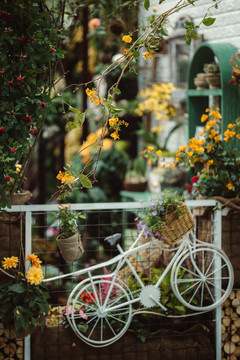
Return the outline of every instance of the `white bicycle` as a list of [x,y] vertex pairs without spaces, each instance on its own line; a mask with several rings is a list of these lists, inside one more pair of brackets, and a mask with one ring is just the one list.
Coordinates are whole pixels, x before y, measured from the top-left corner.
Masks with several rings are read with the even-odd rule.
[[[100,264],[68,274],[44,280],[47,282],[67,276],[87,274],[87,278],[76,285],[68,297],[66,314],[69,324],[78,337],[90,345],[96,347],[108,346],[120,338],[127,330],[131,322],[133,314],[133,304],[140,303],[140,309],[138,313],[154,306],[158,306],[164,311],[168,310],[161,302],[161,284],[167,273],[171,270],[171,284],[173,292],[178,300],[186,307],[199,313],[213,310],[227,299],[233,286],[233,270],[230,261],[225,253],[211,244],[197,240],[191,232],[183,237],[171,260],[157,281],[155,285],[145,285],[130,260],[130,255],[151,247],[152,242],[145,243],[140,245],[138,243],[142,236],[143,230],[127,251],[123,251],[122,247],[118,244],[121,234],[116,234],[105,239],[117,247],[120,253],[112,259]],[[128,266],[134,279],[139,285],[137,291],[131,292],[127,284],[119,278],[119,272],[124,266]],[[94,275],[95,272],[102,268],[115,265],[115,267],[111,274],[101,275]]]

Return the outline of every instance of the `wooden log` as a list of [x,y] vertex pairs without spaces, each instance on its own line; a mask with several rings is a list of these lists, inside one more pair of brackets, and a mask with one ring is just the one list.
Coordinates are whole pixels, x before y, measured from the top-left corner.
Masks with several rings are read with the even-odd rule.
[[222,306],[225,307],[229,307],[231,303],[230,299],[227,298],[223,304]]
[[16,351],[16,352],[15,356],[19,359],[22,359],[20,360],[24,359],[24,348],[22,347],[18,347]]
[[222,334],[226,332],[226,326],[223,324],[221,324],[221,332]]
[[230,307],[226,307],[225,310],[225,314],[227,315],[231,315],[233,313],[233,309]]
[[240,336],[239,335],[235,333],[236,334],[232,335],[231,340],[231,342],[236,343],[240,340]]
[[5,355],[1,352],[0,353],[0,360],[4,360],[5,359]]
[[236,296],[236,294],[234,290],[233,289],[230,293],[229,298],[231,300],[233,300]]
[[0,335],[2,335],[4,331],[4,326],[1,322],[0,324]]
[[223,320],[222,318],[222,323],[227,327],[229,327],[231,323],[231,318],[226,316],[224,316]]
[[237,307],[239,304],[240,306],[240,299],[235,298],[235,299],[232,300],[232,306]]
[[225,339],[226,341],[229,337],[229,334],[226,332],[225,332],[221,334],[221,338],[224,343],[225,343]]
[[239,317],[237,313],[235,312],[234,311],[231,315],[231,319],[234,320],[238,319]]
[[234,353],[236,355],[240,355],[240,346],[236,346]]
[[16,352],[17,347],[15,343],[10,343],[6,345],[3,350],[5,351],[3,352],[7,355],[10,355],[11,356],[15,354]]
[[9,329],[5,328],[4,331],[4,335],[5,335],[7,339],[12,339],[16,338],[16,335],[13,329]]
[[239,299],[240,299],[240,290],[237,290],[236,293],[236,298]]
[[0,349],[4,347],[7,341],[7,338],[3,336],[1,337],[0,338]]
[[240,318],[239,318],[235,320],[234,319],[234,323],[238,329],[239,327],[240,329]]
[[229,341],[225,343],[223,348],[226,354],[233,354],[236,348],[235,344],[230,341]]
[[237,360],[237,356],[233,354],[229,356],[227,356],[227,360]]
[[240,305],[236,307],[236,313],[240,315]]

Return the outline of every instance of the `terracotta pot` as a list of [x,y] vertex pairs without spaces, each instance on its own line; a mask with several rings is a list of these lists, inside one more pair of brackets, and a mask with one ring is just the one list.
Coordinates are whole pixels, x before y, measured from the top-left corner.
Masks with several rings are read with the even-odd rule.
[[147,181],[138,183],[133,183],[125,181],[123,182],[123,186],[126,191],[135,192],[142,192],[146,191],[147,187]]
[[57,238],[57,242],[62,256],[67,263],[70,263],[76,261],[83,255],[84,251],[83,245],[81,239],[81,234],[77,233],[68,238],[60,238],[65,234],[60,234]]

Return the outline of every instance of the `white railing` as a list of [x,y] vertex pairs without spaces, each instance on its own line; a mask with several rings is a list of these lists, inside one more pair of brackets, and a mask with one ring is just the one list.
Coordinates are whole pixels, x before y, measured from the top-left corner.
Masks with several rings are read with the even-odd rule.
[[[25,213],[25,253],[28,254],[32,252],[32,233],[33,217],[38,213],[46,213],[58,211],[58,204],[50,204],[48,205],[21,205],[13,206],[9,209],[6,209],[7,212],[21,212]],[[91,203],[71,204],[71,209],[78,211],[93,211],[118,210],[127,211],[147,208],[150,203],[148,202],[122,202],[120,203]],[[218,209],[214,212],[213,227],[212,241],[218,248],[222,248],[222,214],[221,209],[218,205]],[[216,360],[221,360],[221,307],[219,307],[215,310],[216,330]],[[216,207],[217,203],[215,200],[189,200],[185,202],[190,208],[199,207]],[[31,360],[31,338],[29,336],[25,338],[24,357],[25,360]]]

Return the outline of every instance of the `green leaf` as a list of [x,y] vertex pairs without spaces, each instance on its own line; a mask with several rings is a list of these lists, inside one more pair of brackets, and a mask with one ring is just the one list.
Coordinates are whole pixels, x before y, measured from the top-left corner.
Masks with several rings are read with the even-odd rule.
[[118,95],[121,94],[121,90],[116,87],[114,88],[113,89],[113,93]]
[[210,26],[215,22],[216,18],[212,18],[211,17],[203,19],[203,24],[206,26]]
[[150,0],[145,0],[144,3],[144,7],[147,11],[149,8],[150,4]]
[[73,107],[69,105],[69,111],[71,111],[78,115],[80,113],[81,113],[78,109],[74,108]]
[[82,174],[79,175],[79,180],[82,186],[86,188],[92,188],[92,184],[88,177],[86,175]]
[[25,292],[25,288],[19,284],[14,284],[10,286],[9,285],[9,289],[14,292],[19,293],[23,293]]
[[83,124],[85,120],[85,114],[86,116],[85,112],[78,114],[76,118],[75,119],[78,124],[83,125]]

